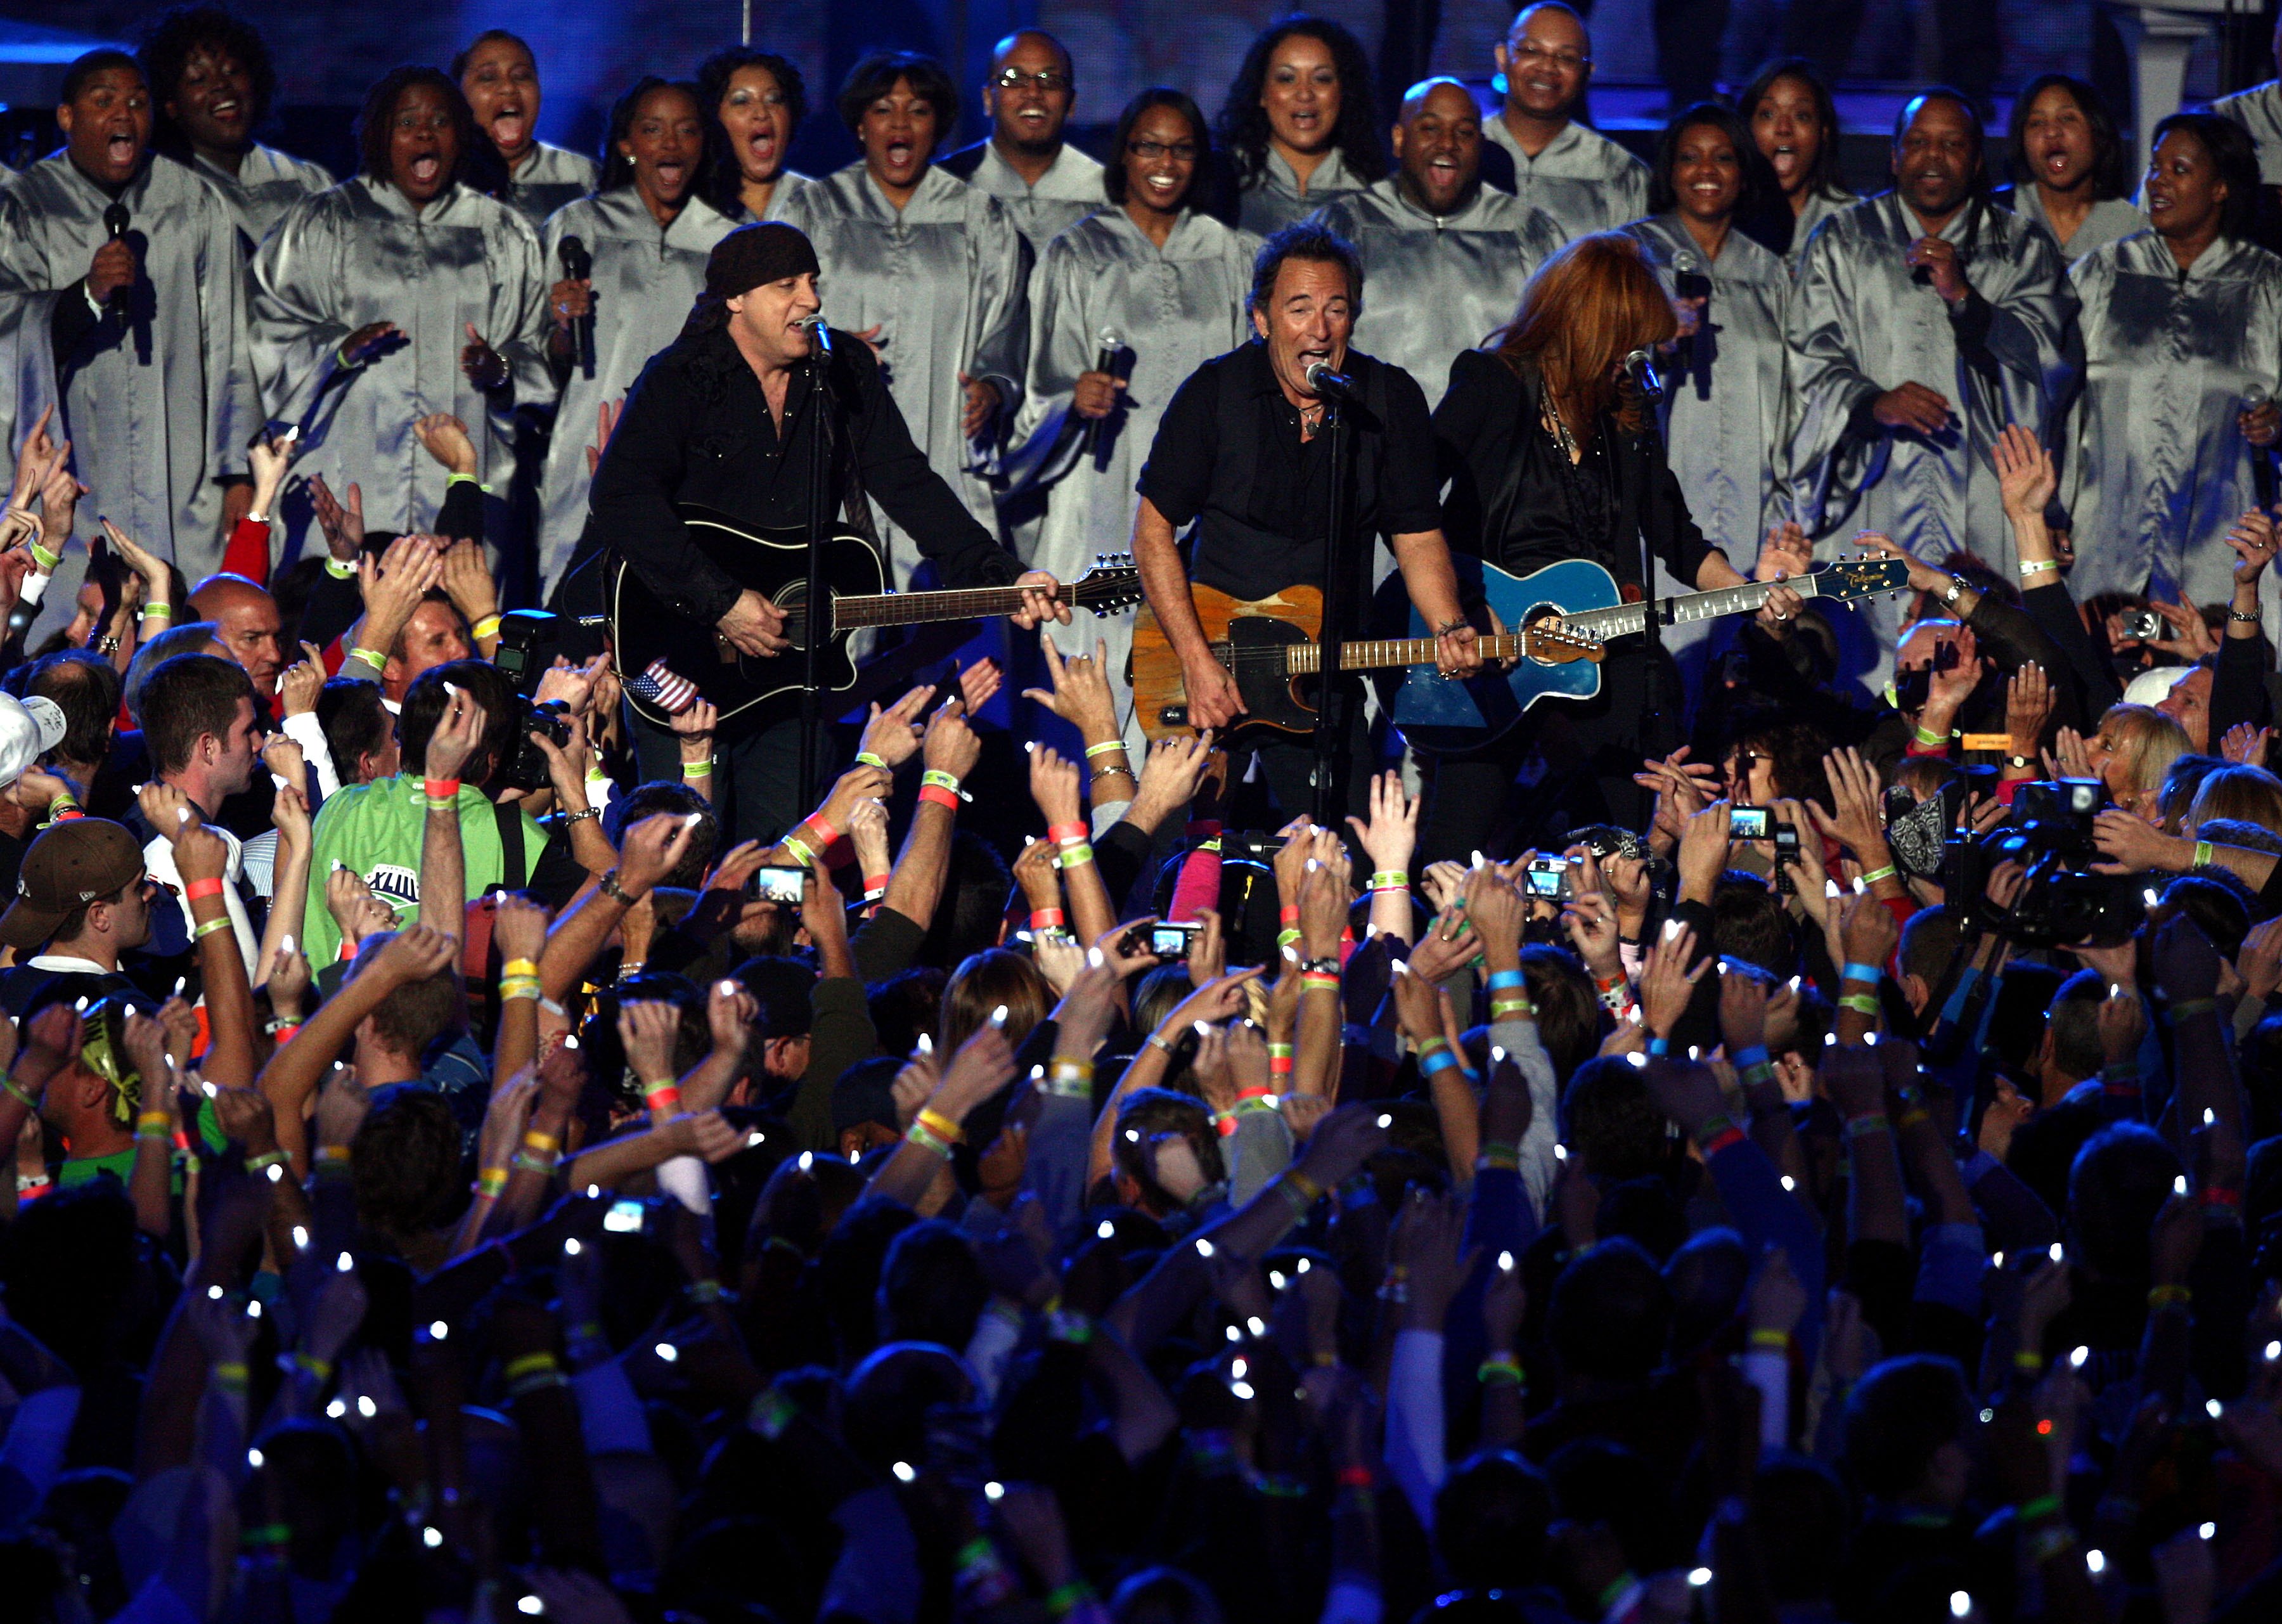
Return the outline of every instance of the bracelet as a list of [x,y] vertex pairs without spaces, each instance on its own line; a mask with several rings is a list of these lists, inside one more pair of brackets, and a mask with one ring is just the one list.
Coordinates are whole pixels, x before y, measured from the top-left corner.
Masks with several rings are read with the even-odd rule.
[[1029,915],[1029,924],[1034,932],[1063,927],[1067,921],[1065,912],[1060,907],[1046,907],[1032,910]]
[[166,602],[159,602],[145,604],[141,610],[141,617],[170,619],[172,615],[171,605]]
[[1084,752],[1089,760],[1113,753],[1124,753],[1127,747],[1122,738],[1098,742],[1086,747]]
[[2018,567],[2018,573],[2021,580],[2027,581],[2036,575],[2047,572],[2057,573],[2061,567],[2056,559],[2021,563]]
[[1860,876],[1863,885],[1867,888],[1880,882],[1898,878],[1898,870],[1891,862],[1866,873]]
[[673,1114],[680,1105],[681,1092],[676,1081],[670,1079],[656,1085],[644,1087],[643,1095],[646,1107],[655,1113]]
[[1850,1140],[1890,1131],[1890,1125],[1887,1117],[1882,1113],[1867,1113],[1861,1115],[1846,1119],[1844,1125],[1845,1135]]
[[1081,841],[1075,843],[1064,844],[1057,859],[1058,866],[1065,871],[1094,862],[1094,852],[1090,843]]
[[470,635],[472,640],[479,641],[487,638],[495,637],[501,630],[502,617],[496,612],[475,622],[470,628]]
[[531,1374],[560,1370],[555,1355],[548,1351],[538,1351],[518,1356],[503,1365],[502,1375],[507,1381],[513,1382]]
[[224,882],[220,877],[196,880],[187,883],[182,893],[185,899],[194,901],[206,897],[220,896],[225,889]]
[[0,1074],[0,1088],[36,1115],[40,1107],[40,1101],[17,1083],[11,1074]]
[[929,769],[922,773],[922,786],[945,790],[961,801],[971,801],[971,796],[960,788],[960,778],[943,771]]
[[423,780],[423,791],[432,800],[440,800],[449,804],[455,804],[462,786],[462,781],[455,779],[443,779],[430,777]]
[[1851,993],[1842,996],[1836,1002],[1836,1007],[1861,1014],[1874,1021],[1882,1014],[1876,996],[1867,993]]
[[1398,869],[1374,872],[1370,877],[1368,889],[1374,892],[1381,890],[1407,890],[1409,886],[1409,876],[1406,871]]
[[2015,1350],[2011,1357],[2014,1369],[2032,1378],[2041,1374],[2045,1366],[2045,1362],[2041,1354],[2035,1349],[2023,1348]]
[[2190,1304],[2193,1299],[2192,1288],[2185,1285],[2158,1285],[2150,1288],[2146,1297],[2147,1305],[2151,1309],[2172,1306],[2183,1306]]
[[930,1107],[920,1108],[916,1118],[917,1123],[923,1125],[934,1135],[948,1144],[955,1145],[964,1141],[963,1126]]
[[1850,961],[1843,965],[1841,974],[1841,981],[1858,981],[1874,986],[1880,983],[1882,978],[1882,972],[1875,967],[1861,963]]
[[950,1159],[952,1154],[952,1146],[931,1131],[924,1123],[915,1120],[904,1134],[907,1142],[916,1145],[946,1160]]
[[2207,840],[2199,840],[2194,843],[2192,866],[2199,867],[2210,865],[2214,859],[2214,843]]
[[2236,610],[2230,606],[2227,612],[2227,618],[2231,623],[2257,626],[2262,624],[2262,617],[2258,612],[2246,613]]
[[598,882],[598,889],[606,896],[629,908],[635,905],[637,899],[624,890],[619,882],[619,870],[614,867],[604,874]]
[[478,1196],[496,1201],[504,1193],[508,1178],[508,1169],[503,1167],[495,1167],[480,1170],[473,1185],[474,1193]]
[[226,915],[209,921],[197,926],[191,934],[194,942],[217,932],[232,929],[232,921]]
[[1484,1384],[1507,1385],[1517,1387],[1525,1387],[1525,1375],[1521,1366],[1510,1356],[1499,1357],[1494,1356],[1483,1361],[1478,1370],[1478,1380]]

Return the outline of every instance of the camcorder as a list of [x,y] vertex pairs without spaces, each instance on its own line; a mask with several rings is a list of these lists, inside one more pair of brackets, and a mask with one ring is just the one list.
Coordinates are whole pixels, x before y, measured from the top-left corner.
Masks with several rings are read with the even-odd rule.
[[[2030,948],[2079,944],[2115,945],[2129,939],[2146,919],[2144,883],[2137,875],[2094,873],[2103,858],[2093,837],[2094,819],[2107,803],[2103,784],[2094,779],[2062,779],[2020,784],[2006,820],[1983,836],[1952,833],[1944,844],[1942,882],[1947,899],[1968,909],[1971,921]],[[1988,895],[1988,874],[2006,860],[2022,864],[2027,881],[2010,908],[2000,907]]]
[[498,644],[492,663],[511,677],[516,695],[517,718],[514,733],[515,752],[504,779],[510,787],[534,792],[548,782],[547,758],[531,735],[541,733],[559,748],[568,747],[573,727],[566,706],[560,702],[536,703],[534,697],[540,680],[559,654],[564,653],[566,627],[561,617],[541,610],[518,610],[501,615]]
[[516,701],[519,713],[516,733],[516,750],[505,779],[510,787],[533,792],[548,783],[548,760],[533,736],[543,734],[559,749],[568,748],[574,727],[565,703],[558,700],[537,703],[518,691]]

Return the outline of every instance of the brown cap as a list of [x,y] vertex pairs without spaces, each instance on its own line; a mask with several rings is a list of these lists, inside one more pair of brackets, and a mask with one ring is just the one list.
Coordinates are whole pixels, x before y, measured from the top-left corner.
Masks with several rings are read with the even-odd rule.
[[41,833],[24,854],[19,874],[16,898],[0,918],[0,942],[20,950],[35,948],[48,941],[70,913],[97,899],[114,897],[145,870],[144,851],[128,828],[113,820],[87,817],[58,823]]

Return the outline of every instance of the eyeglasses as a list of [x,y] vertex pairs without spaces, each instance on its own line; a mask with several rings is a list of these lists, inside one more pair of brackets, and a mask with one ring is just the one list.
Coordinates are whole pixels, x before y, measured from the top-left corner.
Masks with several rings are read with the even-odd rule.
[[1044,93],[1070,89],[1073,83],[1072,75],[1057,70],[1046,70],[1028,74],[1009,66],[997,74],[991,82],[997,88],[1016,91],[1028,87]]
[[1168,144],[1148,140],[1136,140],[1129,143],[1128,151],[1130,155],[1146,161],[1155,161],[1169,156],[1179,161],[1192,162],[1199,157],[1199,148],[1193,142]]
[[1548,50],[1525,40],[1511,53],[1516,58],[1549,64],[1565,70],[1580,70],[1589,66],[1592,59],[1587,56],[1564,51]]

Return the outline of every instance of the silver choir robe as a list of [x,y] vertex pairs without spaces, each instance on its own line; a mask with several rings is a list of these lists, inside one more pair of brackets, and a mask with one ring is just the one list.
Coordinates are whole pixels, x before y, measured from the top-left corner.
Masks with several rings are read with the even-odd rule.
[[2282,259],[2252,244],[2221,237],[2181,276],[2169,246],[2151,229],[2104,247],[2074,265],[2086,369],[2067,476],[2076,557],[2069,585],[2078,600],[2102,590],[2179,592],[2197,604],[2226,600],[2236,558],[2224,539],[2239,515],[2255,503],[2250,450],[2237,424],[2249,387],[2282,398]]
[[[1357,246],[1365,273],[1363,307],[1356,322],[1353,346],[1410,374],[1424,392],[1430,408],[1439,403],[1448,385],[1451,365],[1458,353],[1476,346],[1514,317],[1524,283],[1564,240],[1553,219],[1504,192],[1483,184],[1465,207],[1447,217],[1433,216],[1402,195],[1398,178],[1391,177],[1358,192],[1345,193],[1320,212],[1318,221]],[[1393,567],[1392,554],[1380,549],[1381,573]]]
[[245,153],[236,175],[200,157],[194,157],[193,167],[220,191],[231,208],[249,260],[270,229],[296,202],[333,187],[336,179],[322,166],[257,144]]
[[[1047,509],[1030,564],[1067,581],[1082,577],[1097,554],[1128,550],[1138,503],[1137,483],[1165,407],[1178,386],[1205,361],[1235,348],[1251,336],[1246,305],[1259,238],[1194,210],[1182,214],[1160,250],[1120,209],[1112,206],[1079,222],[1052,240],[1032,280],[1028,381],[1016,431],[1021,446],[1013,459],[1024,487],[1044,486]],[[1084,455],[1085,420],[1070,410],[1075,379],[1097,365],[1100,331],[1114,328],[1130,354],[1131,373],[1118,411],[1101,422],[1093,455]],[[1132,612],[1097,618],[1080,614],[1064,644],[1090,654],[1097,636],[1110,643],[1108,674],[1122,708]]]
[[[2020,423],[2053,445],[2082,367],[2074,304],[2058,249],[2045,230],[2005,210],[1968,203],[1941,233],[1960,246],[1967,278],[1976,296],[1960,319],[1903,260],[1922,229],[1898,197],[1889,191],[1827,220],[1812,238],[1789,307],[1788,327],[1795,427],[1789,460],[1792,514],[1812,536],[1841,541],[1840,528],[1882,531],[1922,558],[1936,561],[1954,548],[1971,549],[2009,577],[2015,559],[1990,456],[2004,425]],[[1861,423],[1875,396],[1913,379],[1950,401],[1952,424],[1935,439]],[[1958,322],[1985,308],[1989,323],[1978,365],[1959,353]]]
[[522,168],[514,174],[501,199],[537,230],[551,214],[567,204],[594,190],[600,183],[600,168],[594,159],[539,141]]
[[1572,120],[1533,159],[1520,147],[1498,109],[1484,118],[1483,135],[1510,153],[1515,171],[1516,194],[1523,203],[1547,212],[1562,229],[1565,239],[1614,228],[1646,214],[1649,173],[1647,166],[1617,143]]
[[741,204],[737,205],[730,222],[734,225],[764,222],[780,219],[792,197],[805,187],[813,183],[812,178],[788,169],[780,170],[772,192],[769,205],[765,215],[756,217]]
[[2250,134],[2255,146],[2263,183],[2268,186],[2282,185],[2282,81],[2270,80],[2232,95],[2216,99],[2208,110],[2238,123]]
[[[880,326],[876,342],[892,394],[919,448],[982,525],[998,535],[993,486],[1003,427],[1020,408],[1027,340],[1028,248],[1010,213],[998,200],[931,166],[902,211],[888,201],[860,162],[803,187],[780,217],[811,237],[820,264],[824,312],[834,328],[851,333]],[[1004,410],[973,443],[964,435],[961,375],[997,385]],[[921,556],[912,540],[883,513],[876,516],[896,589],[906,589]]]
[[2151,223],[2145,214],[2127,199],[2113,198],[2096,201],[2073,236],[2063,243],[2045,207],[2038,189],[2032,184],[1999,189],[1991,194],[1993,201],[2045,227],[2071,267],[2099,248],[2149,228]]
[[586,523],[589,476],[585,453],[594,439],[600,406],[621,401],[648,361],[677,338],[704,283],[707,256],[733,224],[694,196],[663,230],[631,183],[567,205],[547,221],[541,237],[542,264],[556,265],[558,246],[566,236],[578,236],[591,257],[594,307],[594,371],[591,379],[573,362],[562,389],[540,486],[539,567],[547,590],[552,591]]
[[1785,268],[1795,279],[1813,231],[1823,221],[1856,205],[1861,199],[1853,193],[1817,190],[1809,194],[1805,206],[1795,218],[1789,245],[1784,256]]
[[[119,197],[143,245],[142,269],[126,319],[109,315],[75,351],[82,362],[61,380],[60,410],[51,435],[72,439],[74,469],[92,493],[78,506],[77,534],[99,534],[98,515],[106,515],[142,544],[173,560],[191,582],[220,567],[223,478],[247,475],[246,446],[263,424],[248,336],[242,257],[229,206],[216,190],[185,166],[155,157]],[[12,431],[20,435],[58,395],[58,374],[49,330],[58,299],[83,300],[87,269],[109,235],[103,217],[114,200],[58,152],[8,178],[0,193],[0,299],[16,326]],[[45,601],[67,617],[85,554],[67,554]]]
[[1790,276],[1781,259],[1739,230],[1730,230],[1716,260],[1707,259],[1677,216],[1665,214],[1626,226],[1669,291],[1675,291],[1675,255],[1688,253],[1712,284],[1703,328],[1662,362],[1666,393],[1664,430],[1669,462],[1694,519],[1711,543],[1738,561],[1752,559],[1768,524],[1787,516],[1774,458],[1789,439],[1790,427],[1784,330],[1792,291]]
[[[418,214],[392,184],[360,175],[298,206],[271,231],[255,261],[254,343],[274,420],[302,425],[302,472],[323,475],[337,493],[352,479],[361,485],[367,523],[374,529],[420,530],[431,523],[445,495],[446,470],[422,447],[412,425],[424,415],[449,411],[465,423],[477,454],[477,478],[504,497],[514,462],[513,405],[551,400],[555,389],[544,359],[547,281],[536,232],[507,206],[458,184]],[[477,390],[459,365],[470,323],[509,362],[509,385],[491,397]],[[406,341],[356,368],[342,368],[337,351],[352,330],[376,321],[394,322]]]
[[1072,144],[1065,144],[1035,187],[1028,183],[1001,156],[994,144],[987,141],[967,183],[999,199],[1030,246],[1034,264],[1040,260],[1052,238],[1089,214],[1110,206],[1103,184],[1103,166]]
[[1347,168],[1338,148],[1329,150],[1313,173],[1303,194],[1294,168],[1271,144],[1266,152],[1263,170],[1256,182],[1238,193],[1238,227],[1262,238],[1316,212],[1336,196],[1361,190],[1365,183]]

